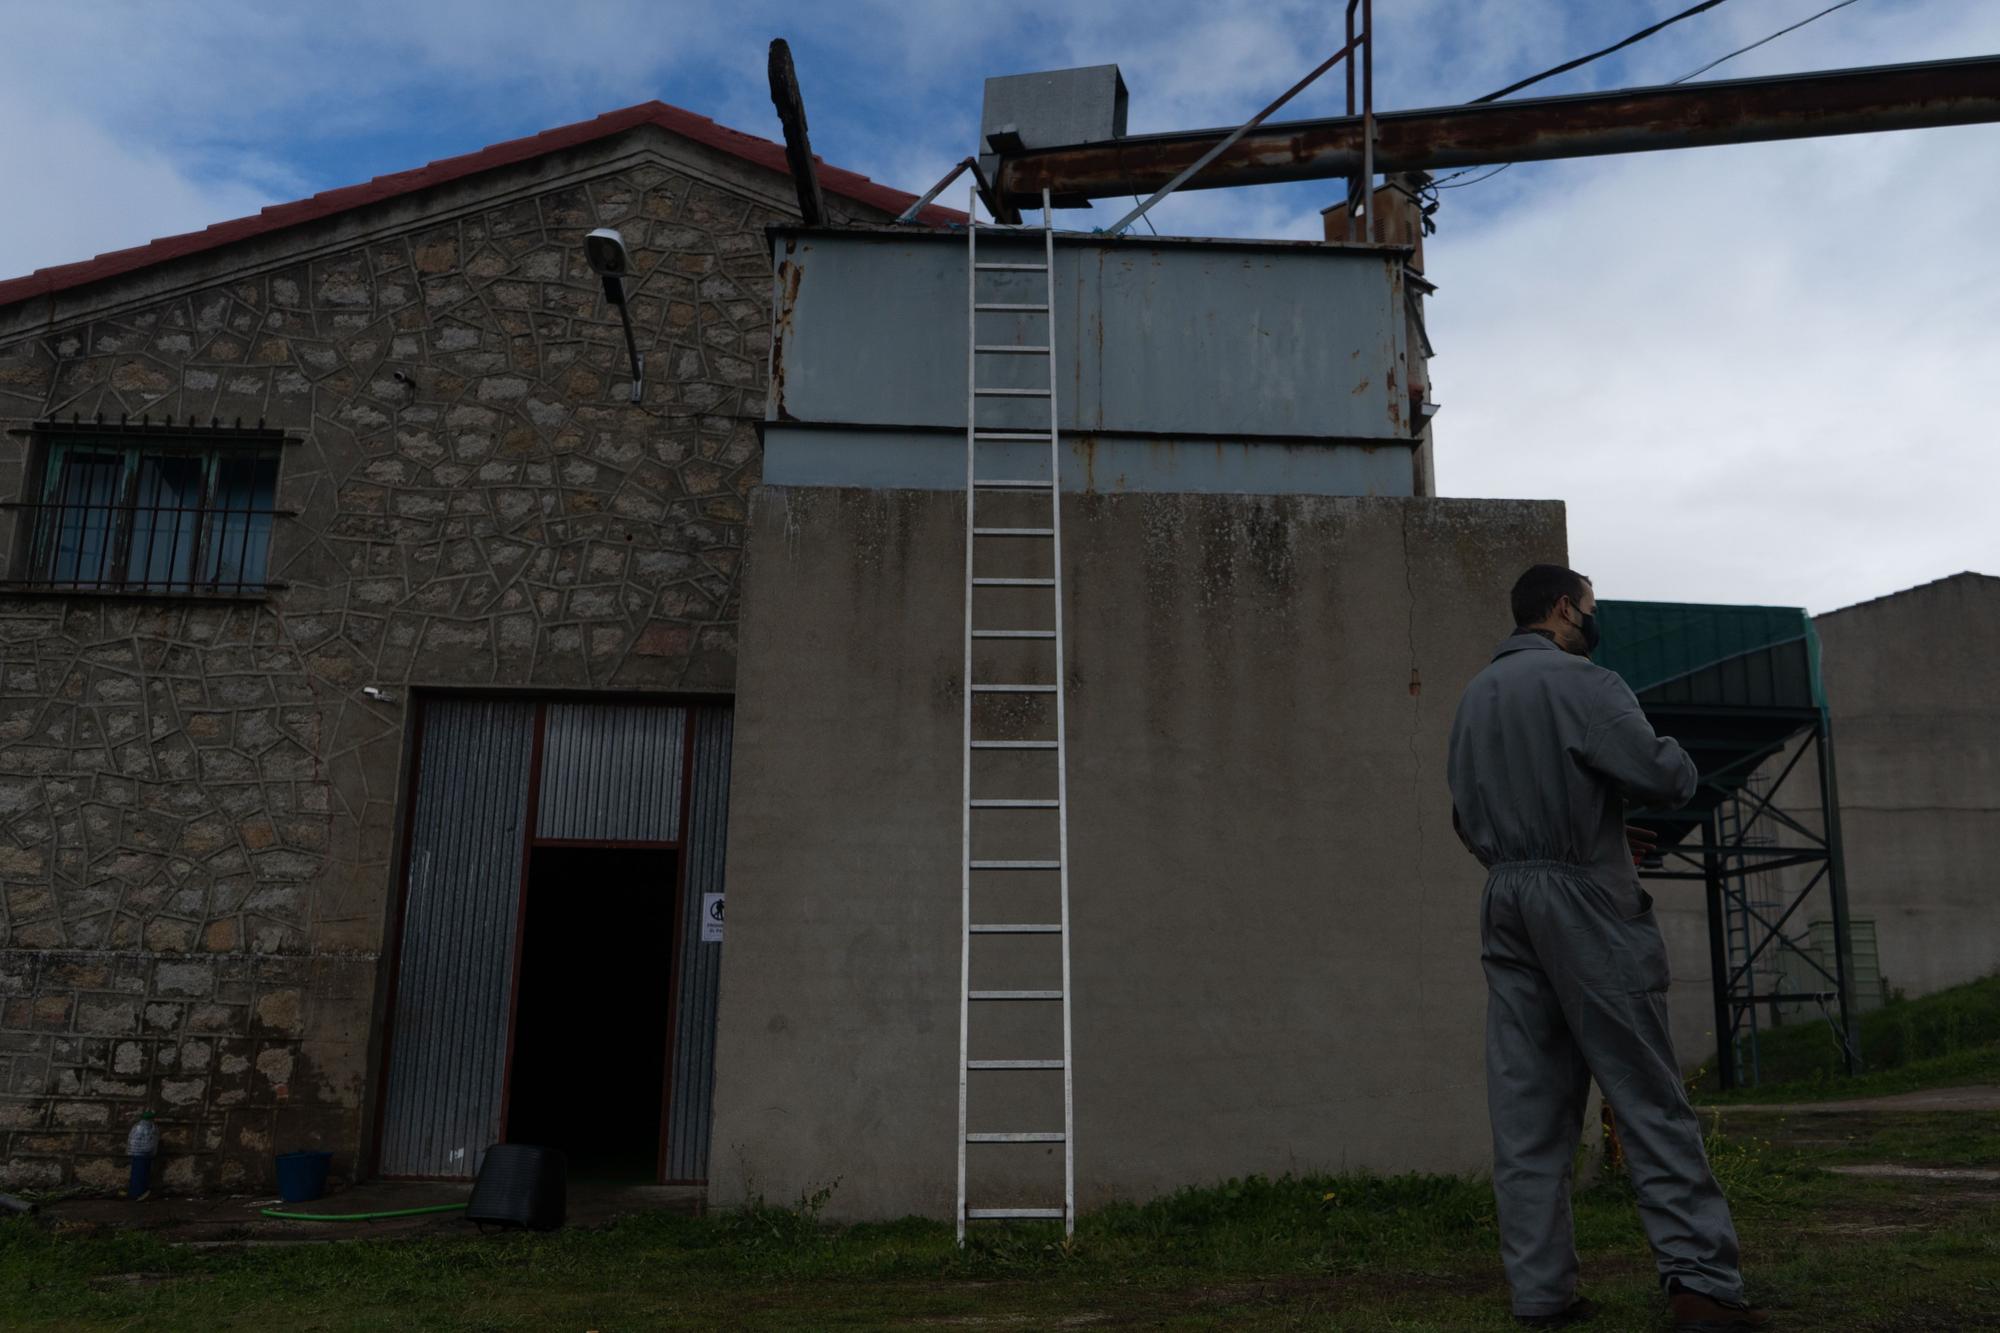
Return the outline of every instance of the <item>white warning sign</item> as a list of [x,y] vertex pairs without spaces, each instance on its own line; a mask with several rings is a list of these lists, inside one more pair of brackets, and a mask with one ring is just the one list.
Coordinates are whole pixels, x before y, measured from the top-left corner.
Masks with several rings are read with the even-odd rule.
[[704,943],[719,942],[723,941],[724,919],[724,893],[705,893],[703,897],[701,931],[700,940]]

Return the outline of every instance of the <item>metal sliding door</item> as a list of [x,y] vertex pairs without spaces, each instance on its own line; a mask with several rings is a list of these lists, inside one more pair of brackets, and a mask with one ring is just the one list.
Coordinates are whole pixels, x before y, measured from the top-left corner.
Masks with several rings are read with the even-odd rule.
[[667,1178],[693,1182],[707,1178],[712,1122],[715,1042],[721,941],[703,939],[704,914],[711,895],[722,895],[733,714],[726,706],[695,709],[688,828],[683,846],[685,899],[682,905],[679,947],[679,981],[670,1082]]
[[476,1174],[485,1149],[500,1138],[506,1102],[521,910],[531,847],[658,847],[679,857],[676,937],[670,959],[674,980],[662,1115],[662,1175],[677,1182],[705,1179],[709,1154],[720,943],[704,926],[710,904],[722,893],[732,714],[730,706],[444,698],[424,704],[409,833],[408,878],[396,955],[381,1117],[379,1171],[389,1176],[462,1177]]
[[522,883],[536,707],[532,702],[438,699],[425,706],[410,838],[408,888],[403,909],[379,1170],[391,1176],[469,1176],[476,1173],[485,1149],[498,1139],[505,1071],[516,923]]

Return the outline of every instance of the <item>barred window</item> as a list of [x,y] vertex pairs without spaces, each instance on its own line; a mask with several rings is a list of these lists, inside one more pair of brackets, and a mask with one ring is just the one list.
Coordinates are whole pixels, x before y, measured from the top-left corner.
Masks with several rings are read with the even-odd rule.
[[201,594],[255,594],[266,588],[279,452],[277,439],[263,432],[241,439],[191,434],[178,438],[153,430],[137,441],[127,433],[65,433],[49,436],[38,494],[27,505],[25,577],[8,582],[45,590]]

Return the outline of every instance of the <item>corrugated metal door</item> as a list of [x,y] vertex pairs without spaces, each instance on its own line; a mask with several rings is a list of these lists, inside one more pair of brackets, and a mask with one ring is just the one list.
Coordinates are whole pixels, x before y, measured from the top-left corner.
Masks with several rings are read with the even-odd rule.
[[544,705],[538,781],[534,781],[537,703],[445,698],[425,706],[384,1104],[380,1171],[393,1176],[471,1176],[501,1128],[523,859],[531,842],[668,845],[681,856],[683,893],[665,1119],[665,1176],[680,1181],[705,1180],[710,1142],[720,943],[701,941],[705,896],[722,893],[732,716],[729,706],[554,701]]
[[727,707],[701,707],[694,714],[694,749],[687,835],[684,842],[686,901],[682,904],[679,993],[677,997],[667,1143],[669,1180],[706,1180],[711,1136],[715,1038],[721,942],[701,942],[705,895],[722,893],[733,714]]
[[547,709],[536,833],[538,838],[619,842],[669,842],[677,840],[687,711],[679,707],[645,704],[571,703],[551,703]]
[[532,702],[440,699],[426,705],[410,839],[409,877],[400,944],[380,1159],[383,1174],[410,1176],[470,1176],[499,1134],[517,912],[521,888],[536,708]]

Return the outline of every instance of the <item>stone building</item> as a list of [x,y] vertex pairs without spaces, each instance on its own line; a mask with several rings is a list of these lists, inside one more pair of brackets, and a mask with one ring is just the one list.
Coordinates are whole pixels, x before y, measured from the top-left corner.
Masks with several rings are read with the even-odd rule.
[[[965,675],[967,363],[974,347],[964,235],[881,225],[911,198],[827,168],[837,227],[786,227],[792,195],[779,148],[655,104],[0,287],[0,688],[0,1182],[115,1184],[126,1123],[145,1105],[161,1111],[170,1188],[261,1183],[277,1150],[330,1148],[338,1174],[463,1178],[496,1140],[554,1143],[587,1171],[704,1186],[719,1204],[839,1184],[832,1215],[949,1214],[957,1149],[990,1128],[1024,1159],[968,1172],[986,1198],[1047,1205],[1073,1147],[1080,1207],[1258,1171],[1480,1169],[1487,1163],[1476,908],[1481,874],[1453,836],[1442,766],[1452,700],[1508,629],[1507,588],[1523,566],[1567,556],[1560,504],[1435,498],[1419,273],[1412,246],[1039,235],[1060,316],[1047,327],[1065,452],[1040,453],[1039,514],[994,519],[1016,537],[1060,516],[1066,674],[1033,687],[1069,701],[1073,967],[1075,1059],[1048,1069],[1047,1005],[1029,1007],[979,1080],[1021,1078],[957,1121],[964,945],[960,874],[970,847],[1027,835],[962,829],[962,714],[985,710]],[[641,274],[629,304],[648,372],[635,406],[621,329],[580,249],[596,226],[621,227]],[[1075,1135],[1052,1149],[1042,1094],[1074,1077]],[[1045,924],[1047,867],[1028,857],[1014,921]],[[1019,670],[1048,630],[1002,619]],[[1044,770],[999,804],[1047,808]],[[1039,727],[1047,714],[1005,706],[995,725]],[[1046,305],[1000,302],[1003,323]]]
[[[745,500],[758,481],[769,340],[770,266],[764,228],[797,214],[781,147],[657,102],[0,285],[0,950],[0,1187],[109,1186],[121,1177],[124,1130],[142,1106],[160,1111],[168,1187],[233,1187],[267,1178],[273,1151],[316,1144],[337,1150],[336,1171],[434,1172],[435,1127],[416,1124],[386,1159],[378,1146],[411,1108],[380,1110],[382,1080],[417,1097],[441,1074],[421,1063],[389,1075],[392,956],[426,949],[421,890],[399,909],[400,865],[432,865],[422,811],[405,818],[420,744],[442,756],[429,770],[542,782],[537,810],[502,791],[495,818],[549,846],[550,868],[475,866],[496,913],[537,886],[707,874],[718,882]],[[714,983],[696,934],[663,920],[650,958],[682,1026],[639,1070],[698,1099],[707,1077]],[[623,822],[585,828],[562,809],[563,791],[611,760],[593,738],[619,719],[673,769],[673,782],[635,793]],[[596,1106],[649,1176],[698,1177],[707,1129],[640,1088],[636,1112],[608,1094]],[[629,305],[648,375],[636,406],[620,327],[580,249],[585,232],[619,227],[636,260]],[[448,1034],[462,1017],[411,981],[412,968],[490,1007],[507,996],[448,951],[406,970],[402,1011]],[[821,169],[837,219],[886,221],[913,199],[850,172]],[[543,964],[544,1025],[560,1021],[563,990],[598,988],[608,1026],[627,997],[560,956]],[[462,1055],[487,1115],[515,1071],[491,1041]],[[706,819],[713,865],[676,850]],[[473,755],[451,750],[473,732],[502,739]]]

